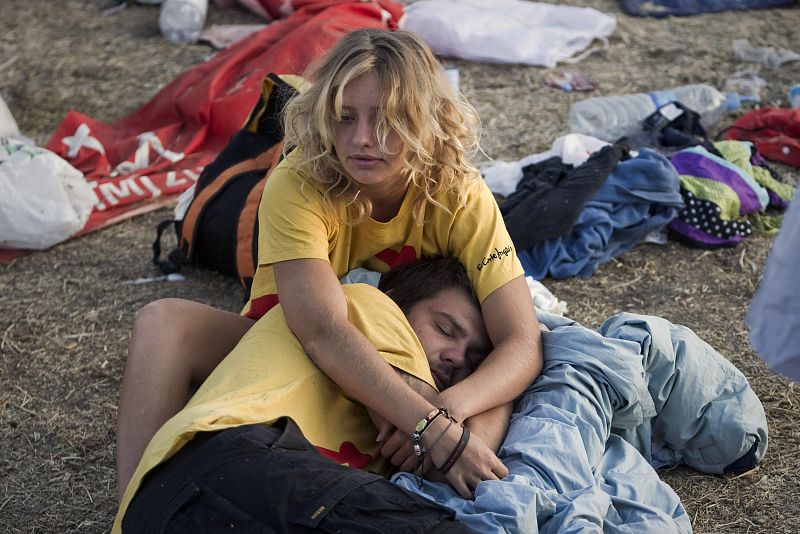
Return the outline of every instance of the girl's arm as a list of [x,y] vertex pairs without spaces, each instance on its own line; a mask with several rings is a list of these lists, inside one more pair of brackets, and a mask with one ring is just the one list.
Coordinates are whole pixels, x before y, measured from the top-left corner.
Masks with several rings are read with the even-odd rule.
[[511,401],[471,417],[464,424],[475,434],[481,437],[490,449],[496,452],[499,451],[506,436],[513,408],[513,403]]
[[[348,321],[345,296],[328,262],[316,259],[299,259],[277,263],[273,267],[280,303],[289,325],[309,356],[321,370],[349,395],[380,413],[399,428],[412,429],[430,410],[430,404],[408,387],[360,331]],[[403,410],[392,409],[397,406],[404,406]]]
[[[345,296],[329,262],[316,259],[296,259],[273,264],[275,280],[281,305],[289,325],[314,363],[348,395],[382,415],[399,429],[410,435],[418,422],[434,409],[434,405],[412,390],[380,355],[363,334],[348,321]],[[448,478],[462,495],[469,496],[472,488],[480,481],[506,476],[507,470],[491,450],[479,439],[471,440],[462,457],[448,474]],[[442,465],[462,434],[455,424],[444,437],[441,447],[437,447],[431,453],[436,465]],[[422,438],[432,438],[427,431]]]

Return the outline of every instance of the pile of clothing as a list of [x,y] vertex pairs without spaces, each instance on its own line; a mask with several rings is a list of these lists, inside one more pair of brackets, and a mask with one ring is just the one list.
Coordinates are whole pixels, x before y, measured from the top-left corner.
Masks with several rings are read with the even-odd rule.
[[[752,142],[733,140],[712,143],[701,124],[699,115],[679,103],[668,103],[670,113],[657,111],[643,121],[641,131],[610,145],[592,137],[573,133],[557,139],[549,151],[527,157],[515,163],[498,162],[483,169],[482,173],[491,190],[501,197],[501,211],[527,275],[537,279],[592,275],[599,266],[642,242],[664,243],[670,237],[697,248],[715,248],[736,245],[755,231],[770,234],[776,233],[794,190],[764,159]],[[731,131],[735,134],[744,128],[735,124]]]

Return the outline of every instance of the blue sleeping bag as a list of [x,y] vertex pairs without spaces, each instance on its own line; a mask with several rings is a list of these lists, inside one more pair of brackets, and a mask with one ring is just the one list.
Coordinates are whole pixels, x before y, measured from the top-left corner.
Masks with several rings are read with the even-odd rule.
[[571,320],[542,312],[538,319],[551,330],[542,334],[544,366],[541,374],[516,401],[507,435],[498,455],[510,470],[507,478],[478,483],[474,500],[464,500],[448,485],[426,481],[420,485],[411,473],[397,473],[392,480],[405,489],[425,496],[456,511],[457,519],[478,532],[490,534],[625,532],[691,533],[691,520],[674,490],[661,480],[652,465],[685,464],[706,473],[738,473],[751,469],[765,456],[768,442],[767,422],[763,407],[742,372],[688,328],[651,316],[621,313],[607,320],[596,332]]

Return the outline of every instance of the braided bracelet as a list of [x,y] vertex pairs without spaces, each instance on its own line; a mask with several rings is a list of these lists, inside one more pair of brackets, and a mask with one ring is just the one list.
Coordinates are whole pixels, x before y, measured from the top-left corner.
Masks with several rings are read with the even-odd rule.
[[423,454],[424,451],[421,444],[421,439],[422,435],[440,415],[444,415],[449,419],[450,417],[448,411],[444,408],[440,407],[432,411],[423,419],[418,422],[411,437],[415,455],[419,457]]
[[442,475],[445,475],[453,466],[460,457],[469,442],[470,434],[468,429],[465,425],[463,428],[462,434],[458,442],[448,458],[445,462],[439,469]]

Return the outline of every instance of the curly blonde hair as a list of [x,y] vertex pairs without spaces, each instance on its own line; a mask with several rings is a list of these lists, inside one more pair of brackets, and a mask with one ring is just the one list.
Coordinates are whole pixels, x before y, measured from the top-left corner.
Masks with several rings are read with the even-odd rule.
[[351,81],[370,72],[376,73],[381,87],[381,115],[377,118],[376,135],[381,150],[387,153],[386,140],[390,132],[396,132],[404,144],[405,161],[402,173],[407,183],[415,185],[412,212],[417,224],[423,224],[424,203],[429,202],[444,208],[433,196],[442,191],[454,192],[463,203],[466,181],[480,175],[468,159],[479,146],[479,119],[476,111],[448,81],[442,66],[425,43],[412,32],[363,29],[346,34],[332,50],[311,67],[305,76],[312,85],[291,100],[285,109],[284,120],[287,148],[298,148],[299,165],[305,175],[303,185],[310,182],[323,191],[326,206],[335,214],[348,205],[356,209],[347,222],[355,224],[369,217],[373,205],[365,195],[359,195],[359,186],[346,173],[335,152],[333,123],[342,117],[343,88]]

